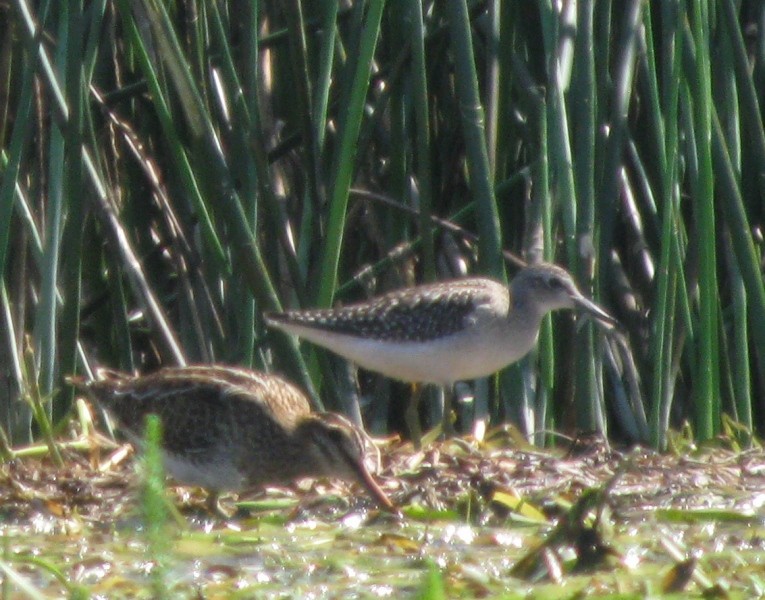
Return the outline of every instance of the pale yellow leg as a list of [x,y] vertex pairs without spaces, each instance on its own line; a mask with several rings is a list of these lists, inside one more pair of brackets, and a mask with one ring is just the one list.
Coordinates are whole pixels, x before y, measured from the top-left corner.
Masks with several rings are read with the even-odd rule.
[[220,493],[216,490],[209,490],[206,502],[206,508],[209,513],[225,520],[231,519],[232,515],[225,511],[220,504]]
[[416,450],[420,450],[422,445],[422,431],[419,416],[419,405],[423,390],[423,385],[414,383],[412,386],[412,396],[405,412],[405,420],[409,435]]
[[445,438],[453,437],[455,434],[454,423],[456,419],[456,415],[452,409],[453,407],[455,394],[454,393],[454,388],[448,389],[442,387],[439,388],[440,398],[443,407],[442,428],[443,434]]

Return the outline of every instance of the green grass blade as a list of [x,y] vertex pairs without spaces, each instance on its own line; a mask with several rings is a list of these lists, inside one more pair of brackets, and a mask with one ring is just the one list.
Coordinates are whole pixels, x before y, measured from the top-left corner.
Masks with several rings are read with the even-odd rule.
[[422,242],[422,261],[425,282],[436,279],[436,261],[433,246],[433,235],[430,223],[433,200],[432,172],[430,164],[430,148],[431,144],[430,127],[430,112],[428,108],[428,87],[425,57],[425,32],[422,16],[422,6],[417,2],[411,2],[409,8],[411,28],[409,37],[412,45],[412,100],[415,109],[416,153],[417,181],[419,188],[419,206],[420,210],[419,231]]
[[455,80],[457,99],[460,109],[460,119],[464,135],[471,193],[477,204],[477,220],[480,239],[480,252],[479,259],[482,269],[485,273],[501,280],[506,280],[504,265],[501,252],[502,248],[501,231],[486,143],[485,117],[479,93],[469,14],[465,0],[454,0],[445,4],[451,39],[451,49],[455,63]]
[[355,146],[360,128],[365,104],[371,66],[380,30],[380,26],[384,4],[384,0],[371,0],[369,6],[360,39],[350,91],[347,103],[347,111],[340,137],[339,146],[333,164],[331,191],[329,195],[329,215],[326,238],[321,261],[319,289],[316,304],[321,307],[330,307],[337,283],[338,268],[348,197],[352,176],[356,166],[355,155]]
[[711,69],[707,50],[710,46],[710,23],[709,6],[705,0],[693,0],[692,26],[696,55],[696,70],[693,76],[696,87],[694,95],[694,125],[699,165],[695,193],[696,234],[698,242],[699,262],[699,312],[698,351],[699,360],[694,390],[695,407],[694,412],[695,433],[701,440],[713,437],[719,429],[720,403],[719,390],[719,375],[716,370],[719,364],[717,315],[719,311],[718,300],[714,197],[714,176],[712,167],[711,134],[712,95],[711,88]]

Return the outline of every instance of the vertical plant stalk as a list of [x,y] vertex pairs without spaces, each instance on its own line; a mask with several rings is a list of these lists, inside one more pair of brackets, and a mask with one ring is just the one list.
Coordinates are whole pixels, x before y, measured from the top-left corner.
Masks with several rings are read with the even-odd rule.
[[[662,12],[662,55],[664,66],[669,65],[664,78],[662,100],[659,99],[657,71],[653,53],[649,52],[651,84],[655,91],[651,96],[656,133],[661,180],[661,251],[655,284],[657,291],[654,306],[654,334],[651,341],[651,352],[655,365],[650,401],[651,410],[650,429],[651,444],[658,449],[665,449],[672,399],[674,374],[672,370],[673,356],[672,350],[675,327],[675,309],[680,277],[678,271],[682,274],[677,239],[679,188],[677,180],[678,166],[677,148],[678,144],[678,109],[683,48],[683,38],[678,35],[679,16],[675,6],[665,5]],[[650,17],[648,12],[646,16],[649,49],[652,41]]]
[[[408,109],[409,103],[406,91],[407,82],[405,77],[391,77],[386,87],[385,102],[387,109],[390,144],[387,171],[387,187],[390,194],[398,199],[416,195],[410,192],[410,182],[412,167],[412,148]],[[381,28],[381,38],[387,37],[391,47],[410,56],[410,43],[408,37],[411,19],[405,2],[389,3]],[[411,228],[408,222],[398,219],[390,211],[381,215],[380,226],[383,242],[386,248],[394,248],[400,240],[411,237]],[[365,122],[359,136],[360,154],[365,154],[372,135],[371,125],[375,123],[376,119],[370,119]],[[375,102],[374,116],[381,115],[380,95]],[[408,61],[407,65],[413,67],[413,61]]]
[[[527,226],[541,231],[543,259],[550,261],[553,257],[551,201],[549,157],[548,113],[547,102],[541,94],[533,111],[538,131],[538,157],[532,166],[532,195]],[[551,429],[549,419],[555,419],[550,405],[554,383],[555,360],[552,319],[547,315],[542,321],[536,354],[539,358],[539,385],[533,406],[526,406],[523,414],[530,414],[533,408],[534,419],[532,431],[543,431]],[[535,442],[541,445],[545,442],[545,433],[538,433]],[[521,397],[527,405],[530,398],[525,389]]]
[[[279,310],[281,307],[255,235],[248,225],[249,220],[238,195],[216,131],[195,82],[186,68],[180,44],[164,4],[153,0],[144,0],[145,17],[151,26],[152,37],[178,95],[186,122],[195,143],[195,164],[205,164],[205,169],[197,168],[207,177],[202,181],[197,182],[190,167],[189,159],[178,138],[171,144],[181,173],[192,179],[187,182],[195,193],[195,207],[207,214],[212,207],[229,228],[230,250],[242,272],[242,276],[254,294],[261,310]],[[313,387],[295,341],[285,336],[274,336],[274,349],[286,368],[308,391],[315,405],[320,407],[321,403]],[[119,0],[118,5],[124,23],[131,34],[133,44],[153,93],[155,102],[167,95],[160,86],[128,1]],[[163,100],[160,115],[164,115],[163,128],[167,135],[177,137],[177,132],[167,110],[168,102]],[[215,203],[206,202],[199,188],[204,188],[218,199]],[[258,163],[260,175],[259,184],[266,186],[267,172],[261,171]],[[217,235],[210,224],[209,234],[217,241]],[[227,270],[230,266],[227,261],[220,265]]]
[[[555,184],[556,198],[556,209],[560,208],[563,224],[564,247],[569,260],[574,260],[578,255],[575,244],[575,235],[577,211],[576,189],[573,171],[573,163],[569,121],[564,95],[559,16],[548,1],[540,4],[540,16],[542,24],[546,57],[546,69],[548,90],[547,95],[547,104],[548,158],[552,180]],[[591,423],[587,428],[593,428]]]
[[[596,92],[593,27],[594,0],[581,0],[577,5],[577,31],[574,50],[574,71],[571,93],[571,122],[572,132],[576,212],[577,278],[587,296],[595,297],[593,279],[596,260],[595,200]],[[591,412],[590,416],[578,425],[586,427],[595,426],[604,431],[606,421],[601,409],[602,396],[598,382],[602,374],[601,362],[596,351],[593,326],[589,324],[579,334],[581,346],[575,360],[576,393],[578,413]]]
[[765,354],[762,350],[765,346],[765,290],[760,270],[758,254],[751,237],[748,233],[751,229],[731,160],[726,146],[723,132],[717,115],[713,112],[713,124],[712,151],[721,194],[721,198],[725,219],[732,233],[731,241],[747,291],[747,297],[751,305],[750,319],[751,323],[750,331],[753,338],[753,345],[757,350],[755,355],[759,371],[765,374]]
[[487,15],[489,22],[489,37],[487,45],[488,54],[486,71],[487,89],[486,113],[487,117],[487,152],[492,182],[496,182],[497,176],[497,162],[499,118],[500,92],[500,65],[499,46],[501,22],[501,0],[490,0],[487,11]]
[[152,592],[155,598],[170,598],[167,580],[168,538],[168,513],[165,486],[165,474],[161,450],[163,433],[160,419],[155,415],[149,415],[146,420],[142,464],[142,483],[141,506],[144,522],[148,555],[153,564],[151,571]]
[[40,430],[54,464],[58,468],[62,468],[64,463],[53,433],[53,429],[46,406],[51,398],[50,394],[43,395],[37,380],[34,350],[28,337],[26,341],[27,347],[24,359],[22,376],[24,381],[23,395],[31,407],[34,418]]
[[455,64],[455,83],[463,134],[465,139],[470,190],[477,207],[477,217],[479,233],[480,263],[484,272],[502,281],[506,281],[502,250],[501,232],[498,212],[496,204],[486,143],[485,118],[479,92],[469,14],[465,0],[450,0],[445,5],[451,40],[450,45]]
[[696,134],[698,161],[698,179],[694,206],[699,259],[699,317],[697,363],[697,379],[694,386],[694,403],[695,433],[701,441],[713,437],[719,429],[720,404],[719,387],[718,322],[718,301],[715,216],[714,209],[714,182],[711,145],[712,129],[712,107],[711,70],[709,61],[710,39],[710,22],[709,7],[706,0],[694,0],[692,8],[692,25],[696,54],[694,113],[694,129]]
[[[148,48],[141,36],[141,29],[135,19],[128,0],[118,0],[117,4],[126,35],[151,92],[154,109],[167,142],[166,146],[174,163],[176,172],[185,192],[195,208],[202,233],[210,251],[211,258],[219,268],[230,271],[230,266],[221,242],[215,230],[208,206],[205,202],[197,175],[193,170],[178,133],[163,89],[160,84],[154,63],[150,57]],[[180,93],[181,98],[186,101],[181,104],[185,109],[190,130],[198,135],[202,135],[204,121],[195,116],[193,103],[190,98],[197,97],[192,93]],[[174,47],[164,34],[160,31],[160,39],[164,39],[163,48]],[[160,28],[161,18],[154,13],[151,19],[156,28]],[[169,70],[172,75],[184,70],[176,64],[175,68]],[[177,76],[173,81],[184,80],[183,76]],[[165,50],[164,56],[171,54],[170,50]],[[187,82],[185,89],[193,84]]]
[[108,199],[102,189],[103,195],[97,192],[96,197],[99,217],[111,235],[117,250],[122,258],[122,263],[127,271],[134,294],[142,301],[150,324],[157,330],[157,340],[161,342],[161,347],[165,359],[170,360],[180,366],[184,366],[186,362],[182,348],[161,304],[157,299],[147,280],[140,262],[133,249],[128,236]]
[[420,2],[410,2],[411,23],[412,75],[417,146],[416,164],[419,187],[419,232],[422,246],[423,271],[426,282],[435,279],[435,255],[433,243],[433,231],[431,223],[432,191],[432,176],[430,156],[430,119],[428,103],[427,78],[424,41],[425,35],[422,12],[423,8]]
[[313,109],[313,126],[318,160],[320,165],[324,163],[328,100],[332,79],[332,70],[336,37],[336,21],[339,5],[338,0],[325,0],[323,3],[322,32],[319,56],[319,74],[314,88]]
[[[622,160],[624,140],[627,130],[627,119],[634,78],[637,35],[640,28],[641,10],[645,3],[640,0],[629,0],[623,10],[622,36],[618,45],[618,55],[613,76],[613,93],[609,103],[611,107],[610,121],[611,125],[606,142],[601,183],[597,194],[600,200],[598,205],[599,219],[601,224],[599,244],[601,248],[601,255],[608,256],[613,244],[615,231],[614,222],[621,177]],[[604,269],[604,263],[600,263],[600,270]]]
[[[12,401],[13,393],[19,390],[23,390],[25,385],[24,374],[24,368],[18,350],[22,345],[19,336],[24,334],[16,331],[14,316],[5,280],[0,277],[0,306],[3,316],[0,320],[0,331],[4,331],[6,339],[0,341],[7,344],[8,361],[12,364],[9,369],[6,365],[8,381],[6,383],[9,405]],[[2,428],[7,428],[6,435],[10,443],[14,441],[18,443],[31,443],[32,439],[31,425],[32,421],[32,407],[25,403],[14,402],[10,405],[2,407],[4,411],[2,423]],[[15,384],[11,383],[11,379]]]
[[63,226],[63,206],[64,200],[63,179],[65,171],[64,164],[65,157],[63,132],[55,126],[50,131],[47,218],[45,226],[41,289],[35,319],[35,354],[38,364],[39,382],[43,395],[49,396],[53,388],[57,349],[56,336],[57,312],[57,277],[61,247],[61,234]]
[[369,82],[369,76],[380,29],[384,0],[371,0],[361,34],[346,116],[333,166],[333,178],[329,203],[329,218],[319,277],[319,290],[316,304],[320,307],[327,307],[331,306],[337,282],[340,251],[342,246],[344,226],[350,186],[356,163],[355,145],[358,139]]
[[[730,411],[746,432],[740,438],[746,445],[751,443],[751,432],[753,432],[750,357],[749,341],[746,333],[748,317],[746,290],[730,241],[731,231],[723,222],[719,222],[721,263],[726,269],[731,298],[730,309],[723,314],[723,307],[718,304],[720,311],[718,315],[721,364],[719,370],[721,397],[732,399]],[[742,109],[748,104],[743,98],[751,86],[743,82],[741,94],[737,85],[737,78],[739,74],[737,55],[741,48],[737,47],[738,35],[731,35],[728,27],[721,27],[725,35],[719,37],[720,50],[712,67],[715,84],[715,104],[726,108],[721,112],[730,158],[740,185],[742,188],[742,137],[749,134],[741,131]],[[758,131],[762,134],[762,127],[746,127],[756,135]],[[741,190],[745,194],[751,194],[751,188]],[[731,325],[725,326],[726,313]],[[755,155],[757,143],[753,140],[753,150]],[[745,79],[751,85],[751,80],[745,72]],[[720,415],[723,422],[726,418]]]
[[[85,38],[82,0],[68,2],[68,28],[70,40],[66,57],[66,95],[69,108],[69,118],[65,134],[66,168],[63,183],[67,217],[61,241],[62,251],[63,297],[65,301],[61,312],[58,336],[58,356],[59,374],[73,373],[76,367],[81,293],[80,282],[81,276],[82,240],[84,228],[84,216],[82,194],[84,183],[81,149],[83,144],[83,119],[85,112],[83,101],[83,90],[87,88],[83,80],[82,60]],[[73,389],[67,388],[65,395],[52,406],[54,422],[65,415],[69,408],[73,397]]]
[[[58,359],[57,326],[58,321],[57,286],[58,273],[62,250],[62,234],[67,190],[66,176],[71,177],[67,169],[67,151],[72,149],[65,146],[65,134],[70,142],[78,136],[76,130],[63,129],[57,124],[51,124],[49,141],[47,205],[40,295],[35,318],[35,357],[37,361],[37,383],[43,396],[51,398]],[[64,73],[64,87],[71,92],[71,82],[68,86],[65,78],[73,74],[66,61],[67,57],[78,52],[79,39],[72,41],[70,27],[72,20],[69,14],[77,12],[77,2],[57,6],[55,15],[60,21],[58,28],[59,43],[55,60],[58,73]],[[67,118],[64,125],[77,127],[78,121],[71,123],[72,114],[67,103]],[[52,403],[49,407],[48,417],[53,417]],[[76,174],[81,166],[77,165],[73,169]],[[76,152],[73,160],[80,160]],[[75,83],[79,86],[79,76]],[[71,100],[65,97],[65,103]]]
[[21,89],[17,105],[14,126],[7,152],[7,162],[4,158],[0,175],[0,278],[4,278],[10,237],[13,211],[14,196],[26,147],[32,133],[32,108],[35,74],[34,69],[28,64],[22,76]]
[[310,75],[307,57],[309,52],[305,34],[305,25],[302,6],[302,0],[290,0],[289,5],[284,12],[288,24],[289,36],[290,63],[292,67],[292,77],[297,114],[301,117],[300,129],[303,140],[303,157],[306,163],[306,177],[311,196],[315,199],[316,204],[319,204],[320,183],[320,166],[317,141],[314,136],[315,130],[312,120],[313,113]]
[[[748,332],[748,303],[746,286],[730,242],[730,230],[726,234],[725,255],[729,273],[732,300],[733,320],[730,346],[730,372],[729,376],[732,383],[732,394],[736,420],[743,425],[747,432],[753,432],[755,427],[752,404],[750,363],[751,359]],[[751,436],[747,435],[746,442],[752,443]]]
[[[724,30],[728,37],[733,50],[732,54],[744,123],[751,123],[752,127],[747,128],[747,133],[751,140],[751,150],[754,155],[754,163],[759,165],[758,177],[754,178],[760,193],[760,199],[765,193],[765,128],[753,78],[750,74],[750,69],[741,29],[738,23],[734,0],[721,0],[720,5]],[[761,71],[763,68],[762,59],[756,63]],[[762,41],[764,36],[761,30],[758,35]]]

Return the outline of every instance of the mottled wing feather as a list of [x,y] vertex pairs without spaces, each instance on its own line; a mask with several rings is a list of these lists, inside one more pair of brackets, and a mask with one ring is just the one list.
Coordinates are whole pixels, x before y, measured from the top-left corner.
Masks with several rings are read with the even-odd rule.
[[439,283],[391,292],[369,302],[333,309],[298,311],[291,311],[269,317],[277,323],[296,324],[336,333],[353,335],[379,341],[427,341],[447,336],[460,331],[470,324],[472,316],[481,305],[492,302],[492,296],[482,280],[465,279]]
[[218,442],[216,429],[221,421],[221,411],[228,410],[221,400],[220,389],[169,381],[161,388],[149,388],[137,380],[138,385],[123,384],[116,389],[108,389],[108,382],[93,383],[90,388],[102,406],[118,421],[118,425],[135,440],[143,438],[146,416],[156,413],[163,425],[163,446],[170,452],[182,452],[187,455],[208,452]]
[[164,369],[154,374],[138,378],[109,379],[90,383],[85,389],[117,419],[121,428],[125,429],[134,439],[143,437],[146,415],[157,414],[163,424],[163,445],[167,451],[190,457],[195,454],[206,455],[212,450],[219,450],[223,447],[237,447],[236,437],[238,431],[259,431],[265,433],[294,425],[300,417],[311,411],[307,399],[297,388],[275,376],[262,377],[258,374],[238,369],[200,366],[194,367]]
[[252,371],[232,367],[210,366],[193,366],[189,367],[164,369],[159,373],[165,378],[187,380],[191,378],[203,380],[206,385],[218,386],[222,393],[239,396],[243,402],[255,403],[265,412],[271,415],[278,415],[279,419],[293,420],[310,412],[310,405],[307,398],[300,389],[278,376],[271,374],[265,375]]

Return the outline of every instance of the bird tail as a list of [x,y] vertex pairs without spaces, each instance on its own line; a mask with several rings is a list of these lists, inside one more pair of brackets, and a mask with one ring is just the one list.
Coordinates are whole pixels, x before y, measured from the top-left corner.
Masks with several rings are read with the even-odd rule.
[[111,394],[117,385],[131,377],[131,375],[127,373],[104,367],[98,367],[95,371],[94,378],[90,379],[82,375],[70,375],[65,377],[65,381],[90,398],[103,405],[109,406],[109,402]]
[[94,378],[89,379],[82,375],[70,375],[65,377],[65,381],[78,389],[83,390],[96,383],[108,381],[113,383],[123,381],[131,377],[131,374],[106,367],[97,367],[94,373]]

